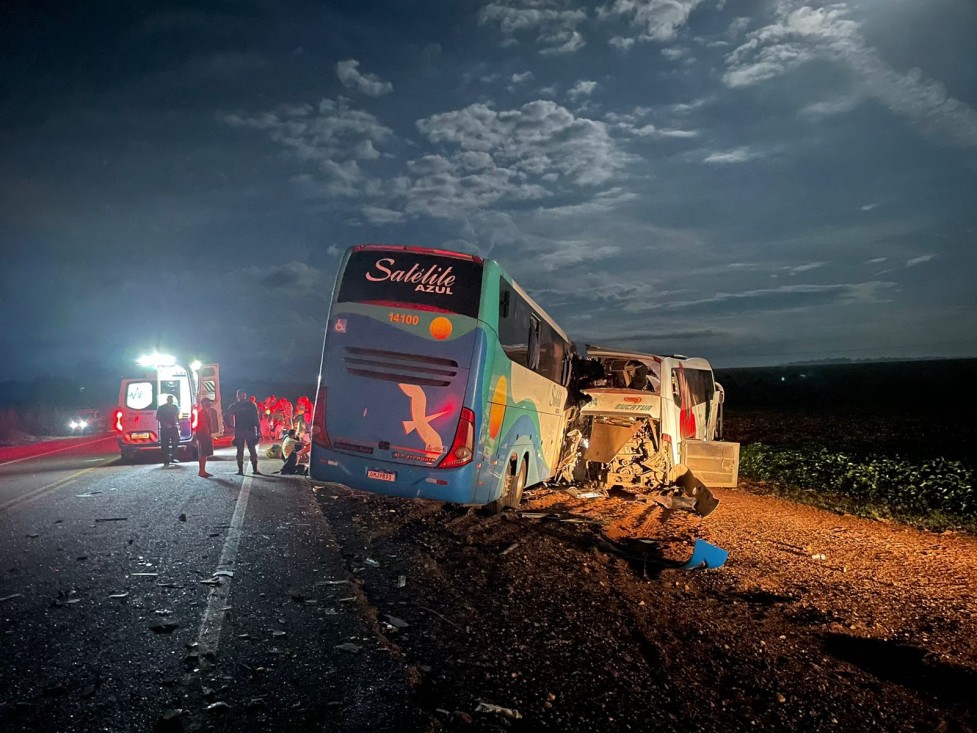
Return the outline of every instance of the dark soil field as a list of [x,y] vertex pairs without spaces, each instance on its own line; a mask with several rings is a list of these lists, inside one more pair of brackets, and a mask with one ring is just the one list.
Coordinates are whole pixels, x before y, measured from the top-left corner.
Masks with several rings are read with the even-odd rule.
[[[649,512],[631,527],[657,540],[659,553],[624,556],[606,538],[626,524],[610,505],[591,504],[545,486],[528,493],[519,511],[493,516],[455,506],[374,496],[329,485],[314,489],[360,591],[361,602],[392,655],[408,666],[418,705],[430,716],[428,730],[683,731],[977,731],[977,605],[977,539],[966,534],[935,533],[823,510],[771,496],[765,488],[742,480],[738,489],[716,490],[721,506],[705,520]],[[911,410],[893,411],[898,402],[842,411],[822,394],[818,412],[797,401],[784,411],[744,398],[740,408],[727,378],[727,438],[801,443],[850,436],[864,450],[943,451],[961,456],[973,431]],[[696,535],[730,552],[726,565],[716,569],[678,570],[667,561],[685,558]],[[921,449],[920,435],[940,437]],[[920,433],[920,418],[935,430]]]

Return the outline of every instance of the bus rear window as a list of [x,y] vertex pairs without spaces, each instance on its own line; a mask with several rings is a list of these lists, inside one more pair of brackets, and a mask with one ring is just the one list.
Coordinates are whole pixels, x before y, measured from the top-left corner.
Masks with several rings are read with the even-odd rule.
[[364,250],[351,253],[337,294],[337,302],[378,303],[443,311],[474,317],[478,316],[482,273],[482,264],[468,260],[426,253],[407,251]]

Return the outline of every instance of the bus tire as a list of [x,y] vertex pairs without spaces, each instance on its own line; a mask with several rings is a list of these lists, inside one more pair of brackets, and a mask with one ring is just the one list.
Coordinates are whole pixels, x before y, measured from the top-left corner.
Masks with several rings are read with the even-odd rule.
[[120,463],[128,464],[133,462],[133,454],[131,450],[122,449],[120,452]]
[[519,461],[517,458],[513,458],[510,462],[506,477],[502,495],[500,499],[503,508],[508,507],[516,510],[521,502],[523,491],[527,482],[528,466],[526,460]]

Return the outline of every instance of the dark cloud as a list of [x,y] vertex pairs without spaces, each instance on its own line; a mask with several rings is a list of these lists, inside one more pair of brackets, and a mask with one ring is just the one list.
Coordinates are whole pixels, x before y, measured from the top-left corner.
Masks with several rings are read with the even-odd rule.
[[917,4],[766,2],[507,0],[421,5],[406,3],[146,3],[7,4],[0,7],[0,242],[7,329],[0,346],[13,354],[0,369],[0,378],[90,359],[123,370],[144,349],[160,347],[216,359],[235,374],[263,376],[314,369],[339,255],[349,245],[370,240],[447,247],[497,258],[573,337],[646,350],[698,351],[720,365],[792,359],[794,354],[877,356],[974,355],[977,312],[971,274],[977,269],[977,215],[971,199],[977,152],[975,26],[956,0]]

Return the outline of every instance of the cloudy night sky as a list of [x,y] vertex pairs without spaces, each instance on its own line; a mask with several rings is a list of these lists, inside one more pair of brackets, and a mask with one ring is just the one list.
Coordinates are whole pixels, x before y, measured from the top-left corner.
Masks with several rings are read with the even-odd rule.
[[37,3],[14,0],[0,8],[0,236],[4,317],[0,380],[97,364],[121,374],[138,354],[155,347],[219,362],[232,374],[314,381],[328,303],[340,253],[355,243],[384,242],[456,249],[498,259],[575,340],[637,350],[705,356],[722,368],[808,360],[977,355],[977,5],[971,0],[855,0],[827,4],[790,0],[508,0],[170,3],[166,2]]

